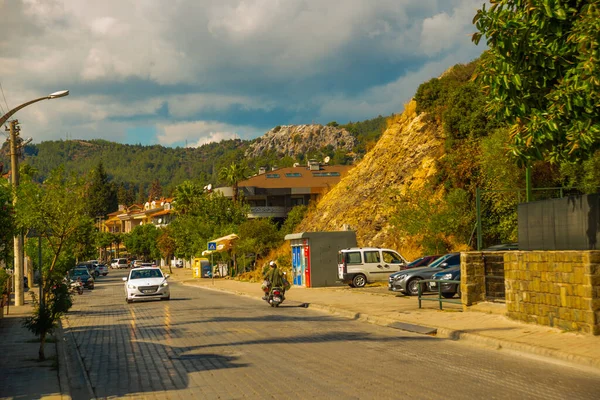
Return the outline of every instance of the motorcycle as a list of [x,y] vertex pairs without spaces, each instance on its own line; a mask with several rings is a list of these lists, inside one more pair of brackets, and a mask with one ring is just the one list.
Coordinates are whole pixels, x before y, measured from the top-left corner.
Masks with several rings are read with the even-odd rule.
[[73,280],[73,279],[69,281],[69,289],[70,293],[74,293],[75,291],[80,296],[83,292],[83,283],[80,278],[75,279],[77,280]]
[[270,307],[277,307],[283,302],[284,298],[284,289],[281,287],[273,287],[270,291],[266,301],[272,306]]

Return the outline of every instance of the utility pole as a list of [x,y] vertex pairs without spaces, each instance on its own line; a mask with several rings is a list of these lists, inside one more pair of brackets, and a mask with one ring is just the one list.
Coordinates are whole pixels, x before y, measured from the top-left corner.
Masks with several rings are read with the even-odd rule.
[[[23,235],[19,232],[14,238],[14,271],[15,293],[15,306],[20,306],[24,305],[24,285],[23,278],[24,274],[23,251]],[[10,139],[11,174],[11,181],[13,188],[13,205],[16,205],[17,199],[17,190],[19,183],[18,150],[19,148],[17,144],[20,129],[18,125],[18,120],[9,121]]]

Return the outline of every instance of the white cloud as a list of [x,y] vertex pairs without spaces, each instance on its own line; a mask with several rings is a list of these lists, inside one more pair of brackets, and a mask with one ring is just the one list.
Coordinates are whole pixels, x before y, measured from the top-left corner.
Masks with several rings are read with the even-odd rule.
[[195,147],[212,142],[216,142],[227,139],[241,138],[240,132],[245,132],[250,129],[247,127],[237,127],[224,123],[213,121],[195,121],[193,122],[184,122],[175,124],[159,125],[158,128],[160,133],[156,134],[159,144],[166,145],[171,145],[176,143],[180,143],[187,140],[189,147]]
[[[36,141],[64,138],[66,133],[75,138],[103,138],[120,141],[137,127],[159,126],[159,142],[167,145],[184,141],[197,144],[236,134],[248,137],[264,133],[266,123],[272,126],[314,120],[355,120],[398,111],[420,83],[458,62],[466,62],[477,56],[479,50],[470,43],[471,19],[482,0],[179,0],[167,3],[163,0],[13,0],[3,2],[3,23],[0,38],[0,78],[8,103],[12,106],[57,90],[72,89],[69,98],[33,105],[19,112],[18,116]],[[168,112],[156,113],[164,107]]]
[[439,13],[423,20],[421,36],[421,46],[427,55],[433,55],[443,50],[450,49],[465,42],[465,38],[470,38],[469,33],[473,33],[475,29],[472,24],[471,21],[476,12],[477,8],[482,5],[482,0],[466,0],[461,3],[459,7],[453,9],[451,13],[445,12]]

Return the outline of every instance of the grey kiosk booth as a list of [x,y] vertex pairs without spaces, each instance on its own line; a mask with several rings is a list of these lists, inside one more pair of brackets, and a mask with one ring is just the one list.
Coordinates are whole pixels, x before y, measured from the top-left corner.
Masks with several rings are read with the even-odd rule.
[[338,263],[337,256],[339,250],[357,246],[356,235],[355,231],[338,231],[334,232],[308,232],[289,234],[284,237],[291,242],[292,254],[292,263],[293,285],[308,287],[317,287],[336,286],[341,285],[338,276]]

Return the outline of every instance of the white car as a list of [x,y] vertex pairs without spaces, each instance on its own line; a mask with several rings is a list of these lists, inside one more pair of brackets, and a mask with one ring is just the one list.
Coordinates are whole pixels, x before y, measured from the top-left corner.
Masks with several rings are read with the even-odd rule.
[[159,298],[162,300],[170,300],[170,294],[169,285],[167,281],[168,274],[163,275],[163,274],[160,268],[152,268],[145,267],[141,268],[134,268],[130,270],[128,277],[122,277],[125,284],[125,291],[127,304],[135,300],[153,298]]
[[109,269],[108,268],[105,264],[98,263],[94,265],[95,269],[94,270],[96,274],[96,276],[102,275],[105,276],[109,273]]

